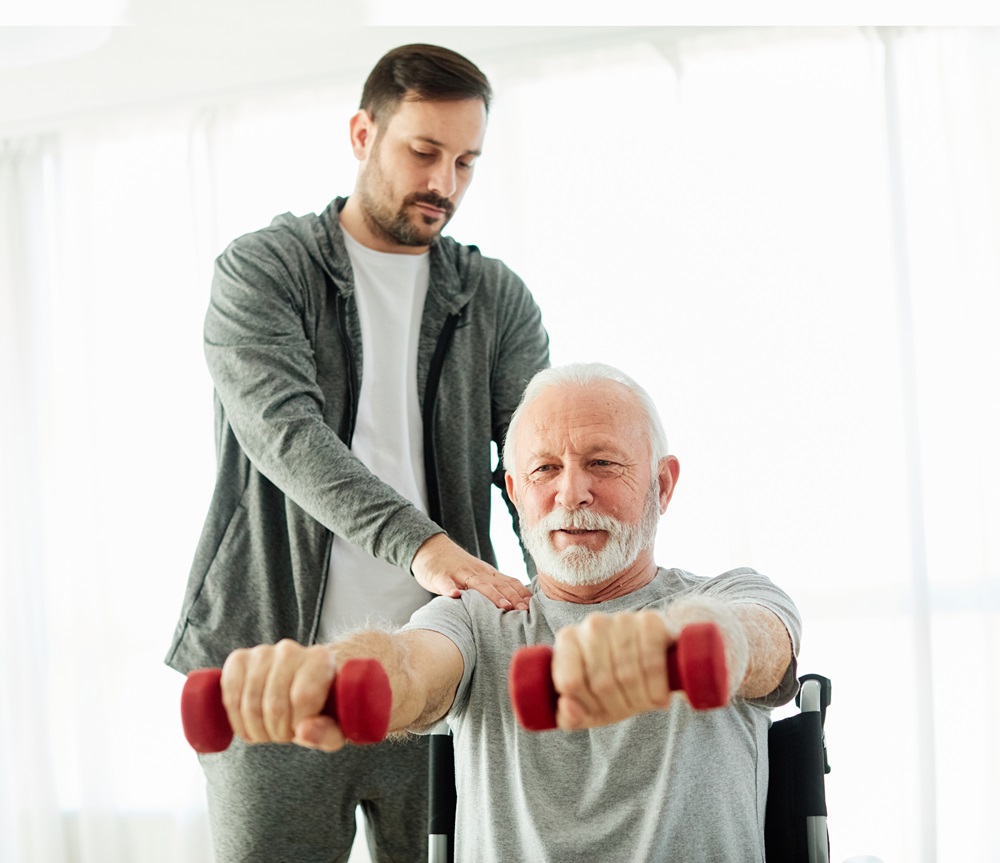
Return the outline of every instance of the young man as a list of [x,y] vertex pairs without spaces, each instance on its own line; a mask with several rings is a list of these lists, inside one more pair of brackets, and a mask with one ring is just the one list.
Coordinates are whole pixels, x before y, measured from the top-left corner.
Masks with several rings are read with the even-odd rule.
[[[397,633],[361,632],[327,645],[304,647],[288,642],[235,652],[223,666],[223,699],[234,731],[248,742],[295,741],[303,746],[338,751],[345,741],[334,721],[319,715],[336,668],[349,657],[379,658],[389,675],[393,698],[389,730],[424,728],[446,715],[454,731],[459,795],[455,854],[459,863],[498,863],[513,860],[566,863],[584,860],[740,862],[763,859],[769,714],[795,694],[800,622],[794,603],[765,577],[745,568],[707,579],[657,566],[653,557],[657,524],[672,496],[680,471],[649,398],[630,378],[607,366],[587,365],[542,371],[531,383],[509,429],[505,459],[507,489],[520,514],[523,538],[538,567],[530,609],[503,614],[479,594],[437,599],[416,612],[408,625]],[[667,688],[667,651],[684,625],[706,619],[717,623],[724,637],[732,700],[721,709],[699,712]],[[510,658],[520,646],[554,643],[552,670],[562,731],[527,733],[516,722],[507,693]]]
[[[483,73],[464,57],[435,46],[409,44],[382,57],[365,84],[359,112],[350,120],[350,142],[360,166],[351,197],[336,200],[320,216],[280,216],[267,228],[236,240],[218,259],[205,328],[205,353],[215,385],[218,479],[167,663],[182,672],[220,664],[234,648],[286,638],[323,642],[372,618],[400,624],[434,595],[476,590],[499,609],[526,608],[530,593],[519,580],[497,573],[490,539],[491,440],[500,446],[525,384],[548,360],[548,341],[538,309],[523,283],[501,263],[441,235],[470,184],[483,144],[491,92]],[[356,806],[364,808],[375,860],[422,860],[426,853],[427,751],[424,740],[357,750],[338,760],[294,747],[260,749],[237,745],[203,759],[217,861],[316,863],[347,859],[353,841]]]

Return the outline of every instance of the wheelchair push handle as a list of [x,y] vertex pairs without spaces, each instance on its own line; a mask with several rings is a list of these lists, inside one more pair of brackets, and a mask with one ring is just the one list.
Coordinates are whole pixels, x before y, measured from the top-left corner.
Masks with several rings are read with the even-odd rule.
[[[354,658],[345,661],[334,679],[321,714],[337,721],[347,741],[358,744],[369,744],[383,741],[388,729],[392,698],[388,675],[376,659]],[[181,714],[185,736],[191,746],[199,753],[214,753],[224,751],[232,741],[233,731],[223,704],[221,689],[221,668],[208,668],[192,671],[185,682],[181,698]]]
[[[718,628],[713,622],[688,624],[682,630],[676,642],[667,650],[667,669],[668,685],[671,690],[683,690],[693,709],[704,710],[725,706],[730,694],[724,642]],[[537,645],[519,649],[512,658],[509,681],[509,690],[516,717],[524,728],[532,732],[556,728],[557,694],[552,680],[551,669],[553,651],[550,645]]]

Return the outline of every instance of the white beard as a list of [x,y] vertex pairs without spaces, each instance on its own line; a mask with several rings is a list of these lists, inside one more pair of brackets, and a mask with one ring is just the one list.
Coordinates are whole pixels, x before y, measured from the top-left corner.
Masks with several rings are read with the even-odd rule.
[[[626,524],[608,515],[596,513],[586,509],[570,510],[559,508],[529,527],[522,523],[522,538],[537,567],[538,571],[565,585],[574,586],[594,585],[607,581],[623,571],[637,559],[640,553],[654,543],[660,515],[658,484],[654,482],[650,488],[643,514],[638,523]],[[595,551],[581,545],[571,546],[561,551],[554,547],[551,540],[551,532],[559,529],[600,530],[607,532],[607,541],[602,549]]]

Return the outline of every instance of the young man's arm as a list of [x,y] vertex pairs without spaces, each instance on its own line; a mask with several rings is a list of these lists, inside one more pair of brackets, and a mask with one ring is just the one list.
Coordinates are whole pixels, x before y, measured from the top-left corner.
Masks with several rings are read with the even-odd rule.
[[327,751],[339,750],[346,742],[335,721],[320,714],[337,669],[345,660],[356,657],[375,658],[381,662],[389,678],[392,695],[389,733],[427,728],[442,718],[450,708],[464,668],[460,651],[448,637],[428,630],[412,630],[401,633],[362,631],[331,644],[306,647],[290,640],[232,652],[224,665],[222,676],[223,699],[234,733],[249,743],[294,743]]
[[315,346],[305,310],[313,302],[306,282],[310,263],[300,245],[270,230],[239,238],[218,258],[204,330],[205,356],[216,392],[239,444],[255,467],[296,504],[337,535],[346,538],[379,559],[412,572],[423,588],[455,598],[464,589],[477,590],[502,609],[526,609],[531,594],[518,579],[505,575],[467,552],[415,505],[369,471],[325,420],[324,405],[328,397],[319,385]]

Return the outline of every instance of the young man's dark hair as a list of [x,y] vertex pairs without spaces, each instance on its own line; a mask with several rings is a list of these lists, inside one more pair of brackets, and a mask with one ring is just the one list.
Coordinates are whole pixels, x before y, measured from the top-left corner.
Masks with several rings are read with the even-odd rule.
[[492,96],[492,90],[487,78],[477,66],[461,55],[443,47],[425,44],[411,44],[395,48],[381,58],[368,77],[363,89],[360,108],[367,111],[376,122],[383,122],[391,117],[402,100],[410,93],[424,101],[452,101],[464,99],[481,99],[488,112]]

